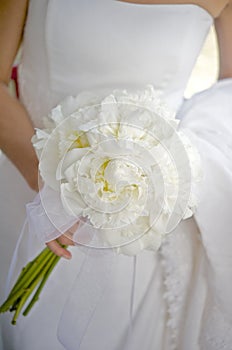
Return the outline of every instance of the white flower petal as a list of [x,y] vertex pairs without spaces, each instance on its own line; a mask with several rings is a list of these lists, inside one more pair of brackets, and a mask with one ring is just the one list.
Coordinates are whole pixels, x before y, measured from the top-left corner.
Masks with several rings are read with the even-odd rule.
[[42,130],[38,129],[32,141],[40,160],[39,168],[45,183],[60,193],[64,209],[71,215],[86,217],[93,227],[103,230],[100,235],[103,240],[102,244],[111,246],[118,245],[117,251],[126,254],[133,255],[144,249],[158,249],[166,233],[166,228],[170,218],[178,223],[182,219],[192,216],[196,208],[197,202],[192,192],[195,184],[202,178],[199,155],[190,142],[183,130],[178,130],[179,122],[163,103],[161,99],[161,94],[154,89],[152,85],[148,85],[144,90],[132,92],[118,89],[107,95],[84,92],[75,97],[68,97],[61,104],[54,108],[46,119],[46,129]]

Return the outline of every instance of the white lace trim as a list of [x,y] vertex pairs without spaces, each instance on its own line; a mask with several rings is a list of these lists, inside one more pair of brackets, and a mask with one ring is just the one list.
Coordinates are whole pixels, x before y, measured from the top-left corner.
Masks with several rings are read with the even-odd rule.
[[212,350],[232,350],[232,324],[226,319],[216,303],[209,303],[206,310],[205,315],[202,326],[202,330],[200,338],[200,349],[205,350],[207,349]]
[[169,350],[179,350],[178,343],[179,336],[183,314],[186,298],[187,286],[188,284],[191,266],[191,254],[189,254],[187,238],[182,232],[177,232],[177,233],[170,235],[167,240],[163,244],[161,250],[161,256],[164,273],[164,285],[166,290],[164,297],[167,303],[168,317],[166,324],[170,331]]

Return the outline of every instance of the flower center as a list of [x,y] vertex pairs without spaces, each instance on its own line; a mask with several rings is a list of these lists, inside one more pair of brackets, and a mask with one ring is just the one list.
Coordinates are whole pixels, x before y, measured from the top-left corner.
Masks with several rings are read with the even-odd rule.
[[119,159],[106,159],[102,164],[98,170],[95,176],[95,183],[99,186],[98,191],[98,195],[103,199],[110,200],[110,201],[118,199],[123,196],[129,195],[133,195],[137,196],[143,183],[145,179],[145,175],[139,167],[131,163],[127,160]]

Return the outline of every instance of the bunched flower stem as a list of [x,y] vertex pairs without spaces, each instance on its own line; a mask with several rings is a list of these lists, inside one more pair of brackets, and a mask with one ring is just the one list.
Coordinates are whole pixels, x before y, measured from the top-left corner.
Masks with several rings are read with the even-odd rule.
[[38,288],[31,301],[28,305],[26,309],[24,310],[23,315],[26,316],[29,312],[35,303],[35,302],[39,300],[39,297],[42,290],[49,276],[53,270],[55,266],[60,259],[60,257],[58,256],[53,256],[52,259],[51,263],[48,268],[48,269],[44,275],[42,280]]
[[[38,262],[37,257],[29,269],[23,274],[21,278],[18,282],[16,286],[14,286],[8,298],[5,303],[1,306],[0,311],[3,312],[7,311],[9,307],[10,306],[20,297],[22,296],[29,287],[31,282],[36,278],[36,276],[42,272],[43,267],[45,267],[50,258],[49,254],[44,255],[43,257],[42,255],[39,261]],[[41,258],[44,258],[43,261]]]
[[6,301],[0,306],[0,313],[8,311],[15,311],[12,321],[12,324],[16,325],[16,321],[23,307],[27,301],[30,296],[33,292],[38,284],[39,285],[33,297],[23,313],[25,317],[29,312],[35,303],[39,298],[39,296],[49,276],[60,259],[61,258],[57,256],[51,251],[46,247],[34,260],[29,262],[22,270]]
[[46,264],[50,258],[50,249],[46,248],[30,263],[30,261],[25,267],[25,272],[24,272],[19,280],[13,288],[10,294],[11,297],[15,293],[22,288],[25,284],[25,283],[29,284],[33,279],[40,269],[44,266],[46,266]]

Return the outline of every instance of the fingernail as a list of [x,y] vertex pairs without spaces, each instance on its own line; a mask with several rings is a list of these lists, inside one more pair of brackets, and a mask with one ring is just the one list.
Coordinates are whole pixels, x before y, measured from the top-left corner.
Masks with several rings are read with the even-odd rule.
[[71,258],[71,256],[67,254],[66,254],[62,256],[64,257],[63,258],[70,260]]

